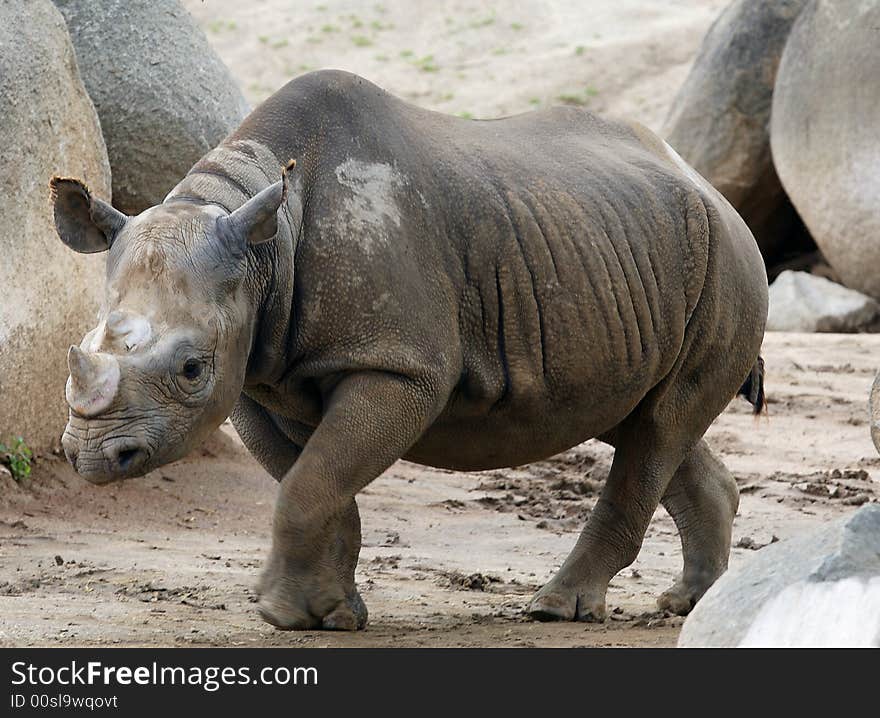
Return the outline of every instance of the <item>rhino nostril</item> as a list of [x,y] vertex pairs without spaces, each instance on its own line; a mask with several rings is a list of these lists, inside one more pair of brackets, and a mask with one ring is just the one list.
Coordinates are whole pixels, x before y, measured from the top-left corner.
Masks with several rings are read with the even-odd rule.
[[116,457],[116,462],[119,470],[123,472],[134,469],[146,457],[146,453],[143,449],[136,447],[131,447],[120,450]]
[[120,468],[124,470],[128,468],[139,451],[138,449],[126,449],[119,452],[117,459]]
[[136,454],[138,450],[134,449],[130,449],[121,451],[118,456],[118,460],[121,468],[125,468],[129,465]]

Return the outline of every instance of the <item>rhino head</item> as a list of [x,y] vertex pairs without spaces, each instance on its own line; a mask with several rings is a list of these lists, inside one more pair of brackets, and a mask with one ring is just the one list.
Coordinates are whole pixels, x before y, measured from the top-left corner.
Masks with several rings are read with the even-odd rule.
[[278,230],[277,212],[287,193],[286,171],[280,181],[268,187],[231,213],[214,204],[179,200],[149,208],[137,216],[126,216],[95,196],[78,180],[53,177],[51,184],[56,229],[63,243],[79,253],[107,252],[105,294],[96,325],[67,355],[70,374],[66,389],[70,417],[61,442],[66,455],[78,473],[96,484],[141,475],[185,455],[223,422],[230,413],[242,390],[255,327],[254,300],[245,280],[250,246],[271,240]]

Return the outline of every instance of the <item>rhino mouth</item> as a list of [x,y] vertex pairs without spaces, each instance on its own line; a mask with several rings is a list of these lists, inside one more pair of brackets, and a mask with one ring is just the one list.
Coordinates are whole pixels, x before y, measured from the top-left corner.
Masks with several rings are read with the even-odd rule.
[[95,484],[105,484],[124,479],[142,476],[150,470],[152,452],[146,442],[132,437],[118,438],[105,438],[98,444],[90,445],[77,439],[74,431],[69,424],[61,441],[67,460],[80,476]]

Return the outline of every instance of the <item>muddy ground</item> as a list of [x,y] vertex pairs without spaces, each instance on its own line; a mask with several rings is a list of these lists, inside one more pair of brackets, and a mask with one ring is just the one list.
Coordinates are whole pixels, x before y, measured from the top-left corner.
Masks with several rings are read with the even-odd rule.
[[[609,466],[611,450],[591,441],[549,460],[525,467],[472,474],[435,470],[400,461],[359,497],[365,536],[358,577],[371,617],[367,630],[356,634],[278,632],[258,619],[252,587],[267,550],[276,485],[246,453],[228,426],[193,457],[142,478],[100,488],[78,479],[59,457],[42,457],[25,487],[4,478],[0,499],[0,645],[445,646],[669,646],[675,643],[682,619],[655,612],[654,597],[672,582],[681,564],[675,525],[661,508],[655,516],[637,562],[614,579],[608,595],[610,618],[604,625],[532,623],[522,615],[530,596],[563,561],[591,508]],[[770,416],[755,419],[744,402],[735,400],[709,431],[708,438],[735,475],[743,497],[734,530],[733,563],[742,561],[762,545],[812,527],[880,496],[880,460],[870,442],[866,401],[880,351],[880,336],[769,334],[764,344]]]

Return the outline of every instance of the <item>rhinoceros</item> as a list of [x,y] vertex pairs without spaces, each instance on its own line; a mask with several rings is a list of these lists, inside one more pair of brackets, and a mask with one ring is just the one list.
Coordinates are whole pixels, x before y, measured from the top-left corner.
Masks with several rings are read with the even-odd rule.
[[247,448],[280,484],[269,555],[258,586],[263,619],[282,629],[358,629],[368,617],[354,580],[361,536],[356,494],[400,458],[455,470],[481,470],[533,463],[594,437],[616,448],[610,474],[578,542],[560,570],[533,598],[527,610],[537,619],[603,620],[608,581],[635,559],[652,515],[661,502],[680,527],[684,574],[658,601],[669,610],[686,613],[726,567],[738,494],[735,482],[701,437],[714,419],[739,392],[759,410],[763,403],[763,370],[759,355],[767,309],[766,274],[755,240],[732,207],[666,144],[639,124],[603,119],[583,109],[562,107],[491,121],[470,121],[420,109],[351,74],[327,70],[296,78],[264,102],[229,137],[199,161],[159,205],[126,217],[74,179],[52,179],[57,234],[75,252],[108,252],[105,298],[96,328],[69,350],[69,421],[62,442],[76,471],[94,483],[138,476],[183,456],[229,417]]

